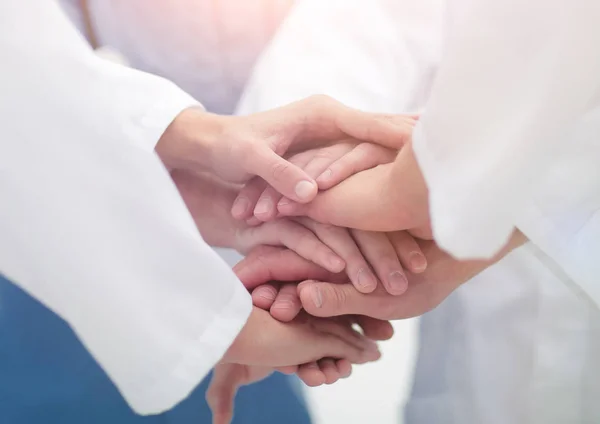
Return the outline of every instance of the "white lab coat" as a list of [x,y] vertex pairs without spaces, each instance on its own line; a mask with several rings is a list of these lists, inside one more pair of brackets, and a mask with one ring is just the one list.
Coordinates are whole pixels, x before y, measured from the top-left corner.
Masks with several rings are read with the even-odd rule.
[[0,3],[0,53],[2,60],[0,87],[0,196],[0,271],[66,320],[135,410],[141,413],[164,412],[188,395],[222,356],[244,324],[251,309],[251,299],[230,269],[203,241],[167,173],[154,152],[154,146],[166,127],[184,109],[198,103],[167,80],[98,59],[54,1],[8,0]]
[[[131,66],[170,79],[196,98],[211,112],[229,114],[233,112],[255,61],[295,0],[254,0],[248,1],[226,0],[87,0],[95,34],[101,46],[107,45],[117,50],[127,58]],[[83,25],[79,2],[75,0],[60,0],[74,22],[83,30]]]
[[[590,298],[593,294],[586,282],[567,272],[569,265],[562,256],[554,256],[537,242],[522,247],[457,290],[439,307],[421,318],[420,346],[413,390],[405,410],[406,423],[516,424],[600,423],[600,314]],[[310,94],[325,93],[357,107],[389,113],[421,110],[426,103],[445,51],[448,16],[456,16],[458,10],[444,0],[328,0],[303,0],[294,10],[256,67],[240,106],[242,112],[267,109]],[[590,201],[600,193],[593,188],[600,182],[589,163],[583,160],[581,177],[587,177],[587,184],[577,185],[564,201],[572,208],[573,216],[563,215],[564,232],[576,228],[579,218],[591,218],[589,225],[573,240],[564,239],[570,249],[562,251],[579,264],[586,264],[588,270],[597,267],[599,250],[593,248],[600,236],[594,229],[594,215],[587,214],[592,203],[577,204],[573,200],[585,193]],[[587,128],[583,126],[564,139],[566,143],[576,143],[576,153],[596,154],[595,139],[590,138],[585,146],[577,136]],[[573,171],[564,164],[549,182],[560,190],[565,186],[556,184],[562,172]],[[558,210],[546,209],[549,216],[540,223],[549,223]],[[452,101],[457,108],[463,106],[463,98],[456,94]],[[555,233],[555,240],[561,240],[566,233]],[[588,126],[600,124],[589,117]],[[485,115],[470,124],[484,120]]]

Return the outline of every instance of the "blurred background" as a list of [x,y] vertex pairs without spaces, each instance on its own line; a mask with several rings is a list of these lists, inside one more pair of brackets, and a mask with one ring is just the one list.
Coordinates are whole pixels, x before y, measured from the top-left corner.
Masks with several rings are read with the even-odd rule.
[[[438,423],[459,424],[600,423],[600,360],[600,328],[598,310],[570,290],[560,269],[534,246],[526,244],[458,289],[433,311],[416,320],[395,321],[396,337],[382,344],[383,358],[377,363],[356,367],[351,377],[332,386],[306,389],[294,378],[276,374],[262,382],[240,390],[233,424],[359,424]],[[276,107],[313,94],[327,94],[351,106],[374,112],[400,113],[421,111],[441,58],[445,0],[57,0],[85,38],[101,57],[170,79],[199,100],[209,112],[224,114],[249,114]],[[0,275],[0,361],[0,378],[12,382],[9,388],[0,387],[0,424],[166,424],[211,423],[211,416],[203,397],[208,383],[204,381],[192,395],[173,410],[155,417],[140,417],[133,414],[102,370],[98,366],[65,323]],[[218,250],[232,267],[241,257],[233,251]],[[29,417],[26,421],[3,420],[11,411]]]

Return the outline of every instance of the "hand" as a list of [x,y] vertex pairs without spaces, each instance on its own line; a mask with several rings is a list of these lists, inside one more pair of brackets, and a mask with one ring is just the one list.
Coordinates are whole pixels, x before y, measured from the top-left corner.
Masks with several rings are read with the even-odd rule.
[[[321,191],[330,188],[352,175],[361,171],[372,168],[378,165],[393,162],[399,151],[370,143],[360,143],[352,140],[348,140],[330,146],[309,150],[293,155],[288,159],[291,163],[303,169],[311,178],[315,178]],[[240,192],[232,209],[232,215],[237,219],[248,219],[254,214],[258,221],[268,221],[277,217],[277,205],[280,201],[289,202],[288,198],[283,198],[279,192],[260,178],[253,178]],[[237,206],[244,205],[243,209]]]
[[257,175],[264,179],[278,191],[291,199],[302,203],[312,200],[317,192],[316,182],[298,167],[291,164],[280,156],[289,151],[303,150],[349,138],[353,138],[390,146],[401,144],[410,138],[414,121],[412,117],[381,115],[361,112],[347,107],[325,96],[316,96],[267,112],[241,117],[212,115],[196,109],[189,109],[181,113],[163,134],[155,150],[168,168],[209,172],[228,182],[242,183]]
[[321,193],[309,204],[288,203],[280,202],[278,206],[279,213],[284,216],[307,216],[319,222],[340,226],[372,231],[394,231],[407,229],[423,237],[430,238],[428,206],[428,190],[410,144],[407,144],[399,153],[394,163],[379,166],[353,175],[336,186]]
[[281,219],[253,227],[248,225],[242,221],[234,220],[228,212],[237,192],[237,188],[209,176],[196,175],[183,171],[173,171],[172,176],[203,238],[212,246],[231,247],[245,254],[258,245],[284,246],[293,250],[303,257],[313,261],[332,272],[339,272],[345,269],[353,283],[359,291],[366,293],[373,292],[380,281],[391,294],[401,294],[405,291],[407,284],[403,268],[416,272],[421,272],[426,268],[426,263],[418,245],[410,236],[401,233],[391,238],[381,234],[358,231],[320,224],[307,218]]
[[[254,288],[273,279],[266,276],[283,280],[289,277],[291,281],[308,280],[300,284],[296,293],[299,299],[295,298],[294,302],[299,302],[306,312],[316,316],[363,315],[383,320],[402,319],[417,316],[429,311],[439,304],[456,288],[499,260],[511,251],[525,243],[527,239],[520,231],[516,230],[507,246],[492,260],[458,261],[439,249],[433,241],[422,241],[421,246],[429,265],[424,273],[417,275],[409,275],[409,288],[403,296],[391,296],[379,287],[373,294],[365,295],[355,290],[353,286],[343,281],[344,275],[330,273],[323,269],[298,257],[291,251],[264,251],[259,255],[250,255],[237,266],[237,275],[246,286]],[[286,263],[282,265],[281,258],[285,255]],[[287,293],[288,301],[291,293]]]
[[[206,399],[213,416],[213,424],[229,424],[233,417],[235,396],[239,387],[257,382],[266,378],[273,373],[274,369],[263,367],[257,367],[235,364],[221,364],[216,366],[208,389],[206,393]],[[310,386],[316,386],[324,384],[332,384],[341,378],[348,378],[352,372],[351,365],[347,360],[339,360],[325,359],[320,361],[298,367],[297,373],[302,380]]]
[[[233,400],[238,387],[264,379],[274,371],[273,366],[278,366],[280,370],[288,373],[297,371],[300,378],[310,385],[330,384],[351,374],[351,362],[360,363],[376,360],[380,357],[376,345],[353,330],[349,324],[344,325],[343,321],[331,319],[325,320],[304,315],[287,324],[280,323],[271,318],[267,312],[255,308],[244,328],[223,358],[223,363],[217,366],[207,394],[207,400],[213,412],[213,424],[226,424],[230,422],[233,414]],[[344,358],[336,361],[330,358]],[[307,365],[295,366],[306,362]]]

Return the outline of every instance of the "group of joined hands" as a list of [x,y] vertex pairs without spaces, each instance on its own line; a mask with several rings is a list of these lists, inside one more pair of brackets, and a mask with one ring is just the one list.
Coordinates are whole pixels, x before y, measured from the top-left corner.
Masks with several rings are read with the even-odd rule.
[[[451,292],[505,254],[487,261],[457,261],[441,250],[432,239],[428,209],[428,190],[411,147],[411,135],[418,118],[410,115],[378,115],[353,110],[320,95],[279,109],[245,117],[220,117],[188,109],[166,132],[157,148],[204,240],[212,246],[233,248],[247,256],[233,270],[251,293],[254,307],[245,326],[216,369],[206,398],[213,412],[213,423],[229,423],[233,413],[233,400],[238,387],[264,378],[274,371],[296,374],[309,386],[331,384],[350,375],[353,365],[374,361],[381,357],[376,343],[394,336],[390,320],[419,316],[440,304]],[[204,136],[198,142],[187,126],[177,124],[198,121],[196,131]],[[506,250],[526,241],[516,233]]]

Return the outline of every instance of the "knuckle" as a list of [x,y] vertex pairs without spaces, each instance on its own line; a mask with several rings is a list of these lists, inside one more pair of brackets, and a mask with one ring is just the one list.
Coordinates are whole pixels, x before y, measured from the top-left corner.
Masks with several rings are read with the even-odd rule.
[[323,302],[324,304],[328,302],[330,306],[336,309],[344,307],[347,303],[347,296],[344,290],[343,291],[340,287],[330,286],[325,290]]
[[321,232],[329,234],[339,234],[342,229],[332,224],[324,223],[317,223],[317,229]]
[[368,266],[366,261],[362,255],[359,251],[357,251],[350,254],[345,258],[349,266],[356,268],[356,272],[359,272],[359,270]]
[[284,179],[288,172],[288,170],[290,165],[288,163],[284,162],[278,162],[272,165],[271,174],[273,180],[278,181],[280,181]]

